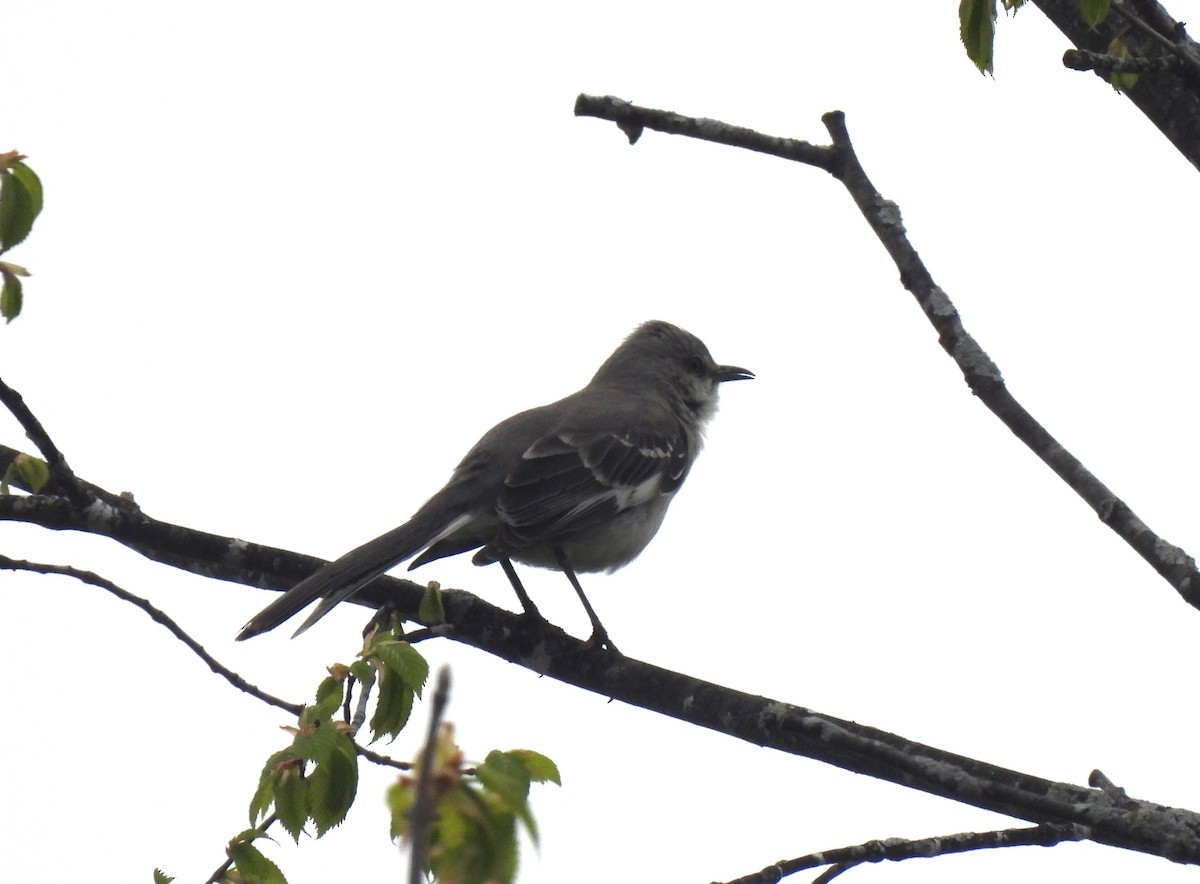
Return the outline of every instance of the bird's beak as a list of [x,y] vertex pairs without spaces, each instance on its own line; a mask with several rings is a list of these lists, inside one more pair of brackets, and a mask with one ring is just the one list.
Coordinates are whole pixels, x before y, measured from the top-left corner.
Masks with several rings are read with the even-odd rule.
[[721,365],[716,367],[715,376],[718,383],[727,381],[736,380],[752,379],[755,377],[754,373],[746,369],[734,366],[729,366]]

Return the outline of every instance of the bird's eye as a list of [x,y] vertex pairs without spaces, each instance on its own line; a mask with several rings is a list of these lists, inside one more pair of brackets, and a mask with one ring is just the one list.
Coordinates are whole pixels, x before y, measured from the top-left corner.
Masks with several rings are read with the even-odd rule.
[[688,357],[685,361],[685,365],[688,371],[697,375],[702,375],[706,372],[703,360],[698,356],[693,355]]

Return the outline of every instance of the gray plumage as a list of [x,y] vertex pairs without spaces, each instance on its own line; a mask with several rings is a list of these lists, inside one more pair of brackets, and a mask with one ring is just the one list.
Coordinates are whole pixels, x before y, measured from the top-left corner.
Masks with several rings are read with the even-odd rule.
[[683,483],[701,447],[703,427],[715,412],[719,383],[754,377],[748,370],[716,364],[703,343],[688,332],[658,320],[639,326],[615,351],[582,390],[551,404],[517,414],[496,425],[468,452],[447,483],[404,524],[342,556],[292,587],[251,619],[238,636],[239,641],[273,629],[317,599],[323,600],[295,634],[303,632],[333,607],[394,566],[412,558],[410,569],[445,556],[476,550],[473,561],[477,566],[501,561],[527,609],[533,609],[508,561],[564,570],[588,611],[596,638],[611,645],[572,571],[614,571],[638,556],[657,531],[673,496]]

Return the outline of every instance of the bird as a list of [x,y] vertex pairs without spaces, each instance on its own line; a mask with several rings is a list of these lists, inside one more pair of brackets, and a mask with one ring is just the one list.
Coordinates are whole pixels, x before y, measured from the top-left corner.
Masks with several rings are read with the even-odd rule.
[[323,566],[272,601],[243,627],[236,640],[244,640],[274,629],[318,599],[320,603],[294,634],[298,635],[384,572],[411,558],[409,570],[444,557],[472,551],[475,565],[500,564],[527,615],[541,616],[522,585],[512,563],[562,570],[581,600],[593,628],[589,644],[617,650],[578,582],[577,572],[613,572],[636,558],[652,539],[702,447],[704,428],[717,409],[719,385],[755,377],[749,369],[716,363],[700,338],[668,322],[654,320],[642,323],[629,334],[582,389],[556,402],[515,414],[490,429],[456,466],[448,482],[404,523]]

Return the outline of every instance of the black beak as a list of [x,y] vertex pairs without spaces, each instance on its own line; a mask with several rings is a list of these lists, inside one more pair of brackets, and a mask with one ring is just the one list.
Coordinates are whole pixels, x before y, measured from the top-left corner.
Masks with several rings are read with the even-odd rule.
[[755,377],[754,373],[746,369],[739,367],[733,366],[717,365],[714,375],[718,383],[735,380],[753,379]]

